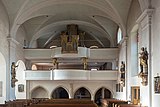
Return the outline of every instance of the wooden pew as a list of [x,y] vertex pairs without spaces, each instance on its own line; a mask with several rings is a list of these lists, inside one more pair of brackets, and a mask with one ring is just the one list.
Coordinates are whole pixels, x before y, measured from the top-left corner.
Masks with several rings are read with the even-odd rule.
[[83,100],[79,99],[52,99],[44,101],[43,101],[37,104],[33,104],[28,107],[98,107],[93,101],[89,100],[85,100],[81,99]]
[[7,107],[7,104],[0,104],[0,107]]
[[76,99],[50,99],[52,100],[48,100],[40,102],[39,104],[93,104],[94,102],[90,100]]
[[99,107],[95,104],[31,104],[33,105],[29,106],[30,107]]
[[102,99],[102,103],[101,101],[102,105],[102,107],[114,107],[119,105],[120,104],[128,104],[128,101],[121,100],[115,99]]
[[119,104],[118,107],[148,107],[146,106],[137,105],[131,104]]
[[7,107],[24,107],[24,104],[26,104],[22,101],[7,101],[6,103]]

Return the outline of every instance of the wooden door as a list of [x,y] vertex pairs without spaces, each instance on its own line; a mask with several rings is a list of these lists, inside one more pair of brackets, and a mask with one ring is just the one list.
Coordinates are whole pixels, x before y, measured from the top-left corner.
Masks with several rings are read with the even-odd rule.
[[140,87],[138,86],[133,86],[135,87],[131,87],[131,101],[133,104],[137,104],[140,103]]

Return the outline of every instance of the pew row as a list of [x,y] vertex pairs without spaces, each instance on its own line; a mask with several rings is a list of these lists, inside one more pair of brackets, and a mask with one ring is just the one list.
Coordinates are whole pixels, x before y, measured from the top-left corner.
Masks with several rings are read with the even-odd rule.
[[95,104],[33,104],[28,107],[99,107]]

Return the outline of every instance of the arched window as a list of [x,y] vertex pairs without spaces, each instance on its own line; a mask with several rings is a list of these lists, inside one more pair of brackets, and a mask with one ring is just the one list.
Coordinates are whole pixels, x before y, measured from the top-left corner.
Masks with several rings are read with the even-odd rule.
[[117,37],[117,43],[119,43],[122,39],[122,32],[120,28],[118,28]]

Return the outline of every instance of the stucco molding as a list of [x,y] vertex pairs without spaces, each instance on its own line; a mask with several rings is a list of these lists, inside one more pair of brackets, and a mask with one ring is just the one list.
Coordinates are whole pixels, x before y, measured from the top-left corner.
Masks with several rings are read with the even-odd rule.
[[151,17],[154,11],[154,9],[146,9],[140,16],[136,21],[136,23],[138,23],[142,22],[144,18],[148,16],[149,17]]
[[7,37],[7,40],[11,43],[15,43],[13,44],[19,45],[20,43],[15,39],[11,37]]

